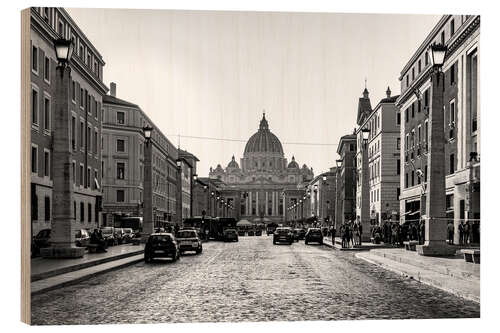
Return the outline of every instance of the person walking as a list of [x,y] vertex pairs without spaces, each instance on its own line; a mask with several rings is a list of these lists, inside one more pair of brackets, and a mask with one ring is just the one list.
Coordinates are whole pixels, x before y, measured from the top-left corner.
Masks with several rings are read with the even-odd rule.
[[362,240],[363,228],[361,223],[359,221],[358,230],[359,239],[358,243],[360,247],[362,244]]
[[449,219],[447,227],[448,237],[448,243],[449,245],[453,245],[454,243],[454,239],[453,241],[454,235],[454,228],[453,221]]
[[466,244],[470,244],[471,242],[470,233],[471,235],[471,227],[469,222],[468,220],[465,224],[464,229],[464,243]]
[[332,225],[331,230],[332,246],[336,245],[335,244],[335,242],[336,230],[334,225]]
[[465,244],[464,239],[464,224],[463,219],[458,226],[459,234],[459,243],[460,245],[464,245]]
[[423,220],[420,220],[419,229],[419,244],[422,245],[424,244],[425,240],[425,224]]

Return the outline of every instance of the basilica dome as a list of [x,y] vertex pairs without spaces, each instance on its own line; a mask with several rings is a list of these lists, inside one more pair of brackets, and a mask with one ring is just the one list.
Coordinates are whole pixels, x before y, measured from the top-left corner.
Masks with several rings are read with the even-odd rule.
[[268,123],[265,117],[265,114],[263,114],[263,118],[260,122],[259,130],[254,134],[250,138],[246,144],[244,152],[244,156],[246,156],[250,153],[271,153],[278,154],[282,156],[284,155],[282,145],[280,141],[269,129]]

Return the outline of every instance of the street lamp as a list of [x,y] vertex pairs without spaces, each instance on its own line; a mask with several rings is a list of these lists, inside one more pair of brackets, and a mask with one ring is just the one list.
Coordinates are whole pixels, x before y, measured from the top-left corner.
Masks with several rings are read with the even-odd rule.
[[193,180],[196,181],[197,181],[198,177],[197,174],[193,174]]
[[370,130],[366,128],[364,128],[361,130],[362,134],[363,143],[366,144],[369,138],[370,132]]
[[[143,133],[146,141],[146,145],[148,145],[151,139],[151,135],[152,135],[153,128],[148,125],[144,127],[143,128]],[[180,162],[179,161],[177,162],[178,166],[180,166]]]
[[435,44],[437,43],[430,45],[430,51],[431,56],[430,58],[431,64],[434,69],[438,71],[440,71],[442,66],[443,66],[444,62],[446,56],[447,48],[445,45],[441,44]]
[[339,170],[342,166],[343,160],[341,159],[337,159],[336,161],[336,165]]
[[55,50],[57,61],[58,59],[58,66],[65,67],[71,58],[72,56],[74,45],[72,41],[71,40],[67,40],[63,38],[62,38],[55,40],[54,45]]
[[322,178],[323,181],[326,181],[327,180],[327,176],[325,175],[323,175]]

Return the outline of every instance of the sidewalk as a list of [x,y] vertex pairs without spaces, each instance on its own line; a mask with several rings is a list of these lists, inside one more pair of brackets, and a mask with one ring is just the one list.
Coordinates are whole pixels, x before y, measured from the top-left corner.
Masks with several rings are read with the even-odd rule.
[[35,258],[31,259],[31,295],[55,289],[71,284],[79,282],[92,276],[125,266],[130,265],[143,260],[144,245],[131,245],[127,244],[110,247],[109,246],[106,253],[85,253],[84,257],[75,259],[57,259]]
[[426,284],[448,292],[460,297],[479,303],[480,301],[480,265],[472,263],[465,262],[462,255],[456,255],[452,257],[432,257],[419,255],[414,251],[409,251],[399,248],[385,249],[373,249],[367,252],[357,253],[356,257],[371,263]]
[[323,241],[324,245],[328,246],[328,247],[343,251],[366,251],[371,249],[388,248],[392,248],[392,246],[390,245],[386,245],[382,243],[380,244],[374,244],[370,242],[362,242],[361,246],[352,247],[348,248],[342,248],[342,241],[340,237],[336,237],[335,240],[335,244],[332,245],[331,237],[324,237]]

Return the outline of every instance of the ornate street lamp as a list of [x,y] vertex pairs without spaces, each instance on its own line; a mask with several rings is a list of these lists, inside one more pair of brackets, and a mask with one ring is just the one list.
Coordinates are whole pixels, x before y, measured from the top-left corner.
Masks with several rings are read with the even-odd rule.
[[445,58],[446,56],[447,48],[445,45],[441,44],[433,44],[429,47],[430,49],[430,61],[432,66],[435,70],[440,71],[444,63]]
[[336,161],[336,165],[339,170],[342,166],[343,160],[341,159],[337,159]]
[[[151,139],[153,128],[148,125],[144,127],[143,128],[143,132],[146,142],[145,140],[147,146],[151,140]],[[180,166],[180,161],[179,162],[178,160],[177,165]]]
[[361,130],[362,134],[363,143],[366,144],[368,140],[370,134],[370,130],[366,128],[364,128]]
[[198,177],[197,174],[193,174],[193,180],[196,181],[197,181]]
[[58,59],[58,66],[65,67],[71,58],[72,56],[74,46],[72,41],[71,40],[67,40],[63,38],[62,38],[55,40],[54,45],[55,50],[57,61]]
[[322,178],[323,181],[326,181],[327,180],[327,176],[325,175],[323,175]]

